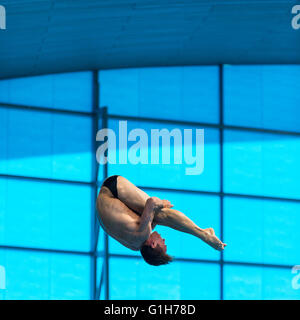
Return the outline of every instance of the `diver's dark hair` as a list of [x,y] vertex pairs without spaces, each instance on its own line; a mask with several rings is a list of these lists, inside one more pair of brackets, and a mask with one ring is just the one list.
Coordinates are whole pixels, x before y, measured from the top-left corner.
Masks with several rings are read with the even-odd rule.
[[141,248],[140,251],[142,256],[147,263],[151,265],[156,266],[162,265],[170,263],[173,259],[171,256],[163,252],[160,247],[158,247],[152,248],[151,246],[147,245],[144,244]]

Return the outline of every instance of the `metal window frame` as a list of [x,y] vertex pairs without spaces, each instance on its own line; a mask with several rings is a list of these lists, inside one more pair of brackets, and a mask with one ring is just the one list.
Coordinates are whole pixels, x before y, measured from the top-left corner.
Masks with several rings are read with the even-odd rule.
[[[300,136],[300,132],[250,127],[229,125],[224,124],[224,65],[218,65],[219,77],[219,120],[217,124],[197,122],[163,119],[144,117],[130,116],[114,114],[108,114],[106,106],[105,109],[105,124],[104,128],[108,128],[108,120],[120,120],[135,121],[182,125],[199,126],[218,129],[219,133],[220,161],[220,192],[214,192],[190,190],[156,187],[137,186],[141,189],[163,191],[169,191],[187,193],[195,193],[219,196],[220,200],[220,239],[224,241],[224,197],[238,197],[242,198],[279,201],[294,202],[300,203],[300,199],[279,197],[246,194],[224,193],[224,169],[223,164],[224,156],[223,152],[224,142],[224,131],[229,130],[253,132],[291,136]],[[220,300],[224,300],[224,265],[254,266],[259,267],[277,268],[292,269],[291,265],[261,263],[241,262],[224,260],[223,252],[220,252],[220,260],[187,259],[189,258],[176,258],[174,261],[198,263],[209,263],[218,264],[220,267]],[[106,259],[113,258],[136,259],[142,259],[138,256],[134,255],[114,254],[109,252],[108,245],[106,244]],[[109,300],[109,288],[110,284],[108,272],[105,277],[105,299]],[[108,175],[108,165],[106,163],[105,175],[105,179]],[[106,242],[108,242],[108,238],[106,238]]]
[[[97,196],[99,164],[93,156],[91,166],[93,181],[68,180],[17,175],[5,174],[0,174],[0,178],[4,178],[18,180],[24,180],[40,182],[56,183],[91,186],[92,190],[91,206],[92,210],[90,228],[91,226],[91,237],[90,241],[91,247],[90,251],[65,250],[16,246],[4,245],[0,245],[0,249],[23,251],[39,252],[61,254],[81,255],[90,257],[90,299],[92,300],[96,299],[97,291],[97,259],[100,255],[97,251],[97,230],[99,227],[96,220],[95,209],[95,200]],[[24,105],[8,103],[0,103],[0,108],[5,109],[19,110],[37,112],[56,114],[60,114],[83,117],[90,117],[92,121],[92,136],[95,137],[98,130],[98,114],[100,113],[99,102],[99,93],[98,70],[89,70],[92,74],[92,93],[93,103],[91,112],[79,111],[45,107]],[[93,152],[96,152],[97,145],[96,143],[96,139],[93,138],[92,144]]]
[[[220,192],[202,191],[157,187],[138,186],[142,189],[168,191],[183,193],[195,193],[218,196],[220,199],[220,237],[223,241],[224,233],[224,214],[223,205],[224,197],[237,197],[253,199],[293,202],[300,203],[300,199],[293,198],[275,197],[245,194],[224,193],[223,186],[223,181],[224,177],[223,170],[223,148],[224,130],[246,131],[251,132],[258,132],[266,134],[274,134],[300,137],[300,132],[270,129],[228,125],[224,125],[224,82],[223,84],[224,69],[223,65],[219,65],[219,122],[215,124],[209,123],[184,121],[141,117],[136,117],[113,114],[109,114],[107,107],[100,107],[100,87],[98,74],[102,70],[89,70],[92,72],[93,108],[91,112],[78,111],[53,108],[47,108],[7,103],[0,103],[0,108],[17,109],[27,111],[43,112],[72,115],[83,117],[91,117],[92,121],[93,147],[95,153],[97,148],[96,137],[99,120],[102,120],[102,128],[108,128],[108,120],[120,120],[137,121],[170,124],[200,126],[219,130],[220,160]],[[65,250],[27,247],[4,245],[0,245],[0,249],[40,252],[89,256],[91,258],[90,275],[90,299],[99,299],[103,289],[105,300],[110,300],[110,292],[109,262],[110,258],[136,259],[141,259],[139,256],[115,254],[109,252],[109,239],[106,233],[104,237],[104,252],[98,252],[97,247],[100,227],[99,229],[95,212],[95,206],[98,188],[101,184],[98,180],[99,165],[93,156],[92,163],[92,181],[87,181],[67,180],[5,174],[0,174],[2,178],[21,180],[27,180],[41,182],[85,185],[93,188],[92,197],[91,242],[91,250],[87,252],[72,250]],[[174,260],[180,262],[203,263],[210,263],[220,265],[220,300],[224,299],[224,273],[223,269],[224,265],[254,266],[258,267],[281,268],[291,269],[293,266],[289,265],[260,263],[241,262],[224,260],[222,252],[219,260],[214,260],[192,259],[179,257]],[[104,262],[100,277],[100,284],[97,283],[97,258],[104,258]],[[108,164],[103,165],[103,179],[108,178]]]

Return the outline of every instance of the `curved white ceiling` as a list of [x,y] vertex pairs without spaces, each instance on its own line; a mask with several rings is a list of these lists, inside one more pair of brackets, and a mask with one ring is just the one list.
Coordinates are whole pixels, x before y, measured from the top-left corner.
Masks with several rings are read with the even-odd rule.
[[300,30],[294,30],[291,25],[292,16],[291,9],[298,1],[283,0],[279,1],[258,0],[232,1],[227,0],[213,1],[174,0],[170,1],[139,0],[135,1],[121,0],[0,0],[0,4],[5,6],[7,17],[7,30],[0,30],[0,78],[14,77],[49,73],[91,69],[100,69],[144,66],[218,64],[222,63],[233,64],[275,64],[279,63],[300,64]]

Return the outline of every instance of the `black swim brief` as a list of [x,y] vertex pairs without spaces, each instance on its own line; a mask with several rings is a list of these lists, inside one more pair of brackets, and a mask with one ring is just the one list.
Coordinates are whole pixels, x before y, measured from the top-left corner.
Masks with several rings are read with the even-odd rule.
[[[118,199],[117,181],[117,178],[120,176],[118,175],[114,175],[109,177],[104,181],[103,186],[104,186],[108,188],[110,190],[114,197]],[[142,215],[140,213],[135,210],[131,208],[130,209],[138,215]]]
[[114,175],[109,177],[104,181],[103,186],[107,187],[111,192],[115,198],[118,198],[117,183],[117,177],[120,175]]

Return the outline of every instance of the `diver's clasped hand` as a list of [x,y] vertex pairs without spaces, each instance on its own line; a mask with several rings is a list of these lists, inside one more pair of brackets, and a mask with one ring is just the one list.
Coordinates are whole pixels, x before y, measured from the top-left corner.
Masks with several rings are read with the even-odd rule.
[[156,213],[163,208],[172,208],[173,206],[170,201],[166,200],[161,200],[160,198],[156,197],[152,197],[147,200],[147,204],[152,206],[153,209],[155,213]]

